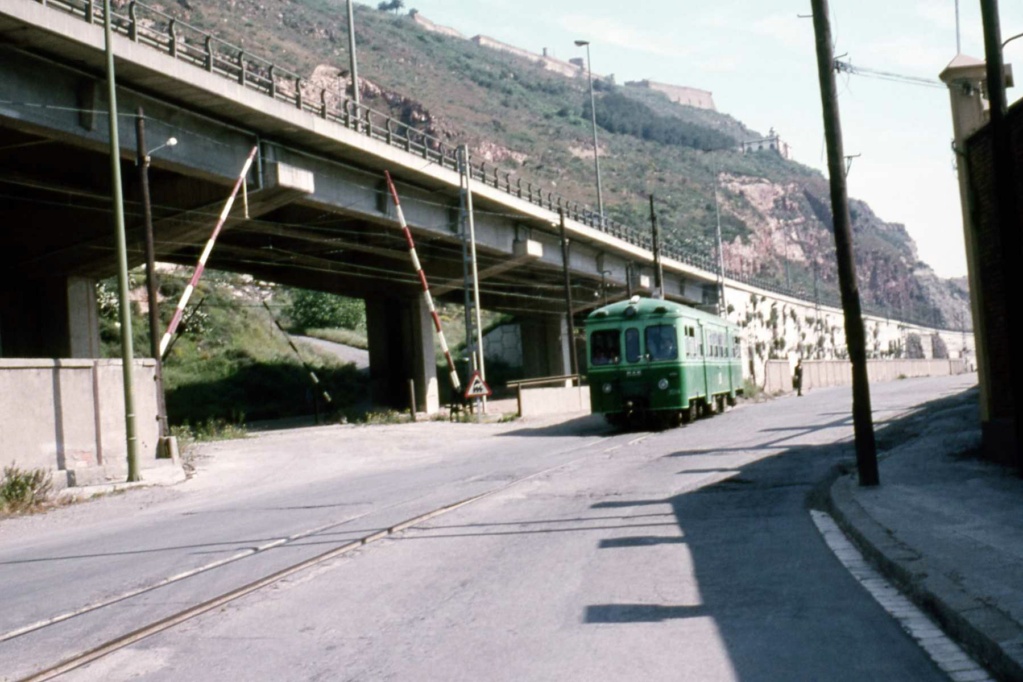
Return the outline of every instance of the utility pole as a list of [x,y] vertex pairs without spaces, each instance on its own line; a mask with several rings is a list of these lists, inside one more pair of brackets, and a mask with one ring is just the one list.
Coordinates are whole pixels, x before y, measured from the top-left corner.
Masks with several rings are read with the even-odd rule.
[[[463,273],[465,277],[466,330],[467,346],[472,352],[472,369],[479,372],[481,378],[486,382],[480,303],[478,264],[476,248],[472,194],[470,183],[471,172],[467,145],[462,145],[459,149],[460,171],[460,203],[462,212],[463,260]],[[484,412],[486,406],[485,397],[481,399]],[[471,281],[468,277],[471,268]],[[466,264],[466,254],[469,260]],[[470,286],[472,295],[470,300]]]
[[111,170],[112,202],[115,221],[115,242],[117,251],[120,332],[122,351],[122,371],[124,398],[127,459],[127,482],[135,482],[140,480],[138,468],[136,425],[134,405],[134,360],[133,355],[127,258],[122,182],[121,177],[115,71],[112,38],[112,13],[110,0],[104,0],[104,28],[109,118],[109,139]]
[[155,249],[148,172],[150,161],[150,156],[146,149],[143,108],[138,106],[136,121],[137,156],[144,217],[146,266],[146,278],[151,355],[155,361],[155,375],[157,392],[158,428],[161,449],[167,446],[165,439],[169,436],[162,370],[162,359],[159,351],[160,327],[157,275],[155,269]]
[[650,217],[652,229],[652,243],[655,271],[655,284],[658,298],[664,299],[663,272],[661,261],[659,241],[659,231],[654,204],[654,194],[649,195],[650,213]]
[[573,316],[573,307],[569,266],[569,244],[566,233],[564,209],[559,207],[559,219],[563,264],[567,327],[569,338],[569,347],[572,372],[575,376],[579,374],[577,354],[575,344],[575,336]]
[[349,58],[351,82],[351,88],[350,95],[356,106],[356,115],[358,118],[359,113],[360,99],[357,70],[356,50],[354,24],[354,19],[353,0],[347,0],[348,37],[349,39]]
[[725,301],[724,284],[724,268],[723,249],[721,227],[717,181],[717,177],[715,173],[714,197],[715,201],[716,233],[716,244],[718,260],[718,310],[719,316],[725,316],[727,312]]
[[[1006,121],[1007,107],[998,0],[980,0],[984,32],[987,84],[990,114],[991,146],[993,159],[996,225],[1001,242],[1001,265],[1003,278],[1010,278],[1017,268],[1023,249],[1019,233],[1018,208],[1015,193],[1015,169],[1010,132]],[[1013,355],[1009,369],[1015,391],[1013,415],[1014,425],[1016,465],[1023,468],[1023,402],[1020,398],[1020,382],[1023,378],[1023,363]],[[1022,336],[1015,325],[1008,325],[1008,340],[1011,348],[1017,348]],[[1007,289],[1003,295],[1009,296]]]
[[841,128],[835,79],[835,64],[827,0],[811,0],[816,41],[816,48],[827,151],[837,261],[845,323],[846,339],[853,372],[853,416],[858,474],[860,486],[875,486],[879,484],[875,437],[872,420],[865,346],[865,333],[856,277],[851,233]]

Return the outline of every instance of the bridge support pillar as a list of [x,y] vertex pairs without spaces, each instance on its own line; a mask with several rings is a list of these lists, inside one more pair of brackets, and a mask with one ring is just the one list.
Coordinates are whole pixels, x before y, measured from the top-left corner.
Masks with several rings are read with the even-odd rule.
[[374,403],[400,410],[408,409],[410,401],[409,379],[414,380],[417,410],[431,414],[438,412],[440,407],[438,380],[436,370],[435,346],[433,322],[422,296],[411,298],[374,297],[366,299],[367,328],[369,348],[371,397]]
[[523,365],[523,377],[530,378],[567,375],[571,373],[571,360],[567,322],[564,316],[546,316],[548,317],[524,318],[520,319]]
[[79,277],[51,277],[36,279],[0,282],[0,357],[17,358],[97,358],[100,354],[98,314],[94,279]]

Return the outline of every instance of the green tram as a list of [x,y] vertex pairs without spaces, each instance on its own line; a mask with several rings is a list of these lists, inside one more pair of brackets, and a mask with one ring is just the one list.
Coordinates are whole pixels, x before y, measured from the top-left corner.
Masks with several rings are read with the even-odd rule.
[[588,355],[588,375],[592,412],[603,414],[609,423],[620,426],[649,419],[662,425],[673,426],[694,420],[698,416],[723,411],[725,402],[732,406],[743,387],[740,329],[720,317],[668,301],[635,296],[630,299],[605,306],[592,312],[585,321]]

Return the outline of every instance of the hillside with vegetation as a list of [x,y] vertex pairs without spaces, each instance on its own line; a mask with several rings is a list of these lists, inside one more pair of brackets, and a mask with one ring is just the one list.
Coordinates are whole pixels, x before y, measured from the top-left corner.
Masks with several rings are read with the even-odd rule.
[[[671,248],[712,256],[719,215],[728,273],[834,302],[838,296],[827,182],[819,172],[771,152],[739,153],[739,143],[764,137],[726,114],[675,104],[661,93],[633,85],[619,86],[606,77],[595,81],[600,160],[607,214],[641,232],[649,225],[649,195],[655,195],[659,221]],[[362,102],[452,144],[467,144],[474,159],[559,194],[595,206],[590,100],[587,81],[543,69],[541,61],[496,51],[460,37],[429,31],[392,1],[378,7],[354,6]],[[152,3],[191,24],[321,83],[324,79],[346,82],[348,61],[345,5],[338,0],[295,0],[271,3],[260,0],[179,0],[175,3]],[[884,222],[862,201],[852,201],[852,218],[861,295],[868,310],[951,328],[969,324],[968,294],[961,281],[941,280],[918,257],[915,245],[902,225]],[[443,24],[453,18],[432,17]]]

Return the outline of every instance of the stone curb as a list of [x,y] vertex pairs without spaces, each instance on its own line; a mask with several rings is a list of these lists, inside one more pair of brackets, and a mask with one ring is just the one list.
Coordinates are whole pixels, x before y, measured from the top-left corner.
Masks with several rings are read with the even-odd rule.
[[109,482],[90,485],[65,487],[57,491],[58,498],[69,497],[84,500],[101,495],[109,494],[138,488],[175,485],[187,481],[187,474],[180,466],[155,469],[144,469],[141,473],[142,480],[135,482]]
[[913,548],[896,539],[891,531],[874,520],[857,501],[852,491],[855,481],[854,475],[841,475],[830,486],[824,500],[828,511],[840,527],[870,562],[920,608],[937,620],[944,631],[987,668],[999,680],[1023,682],[1023,627],[993,606],[971,594],[942,574],[935,565]]

